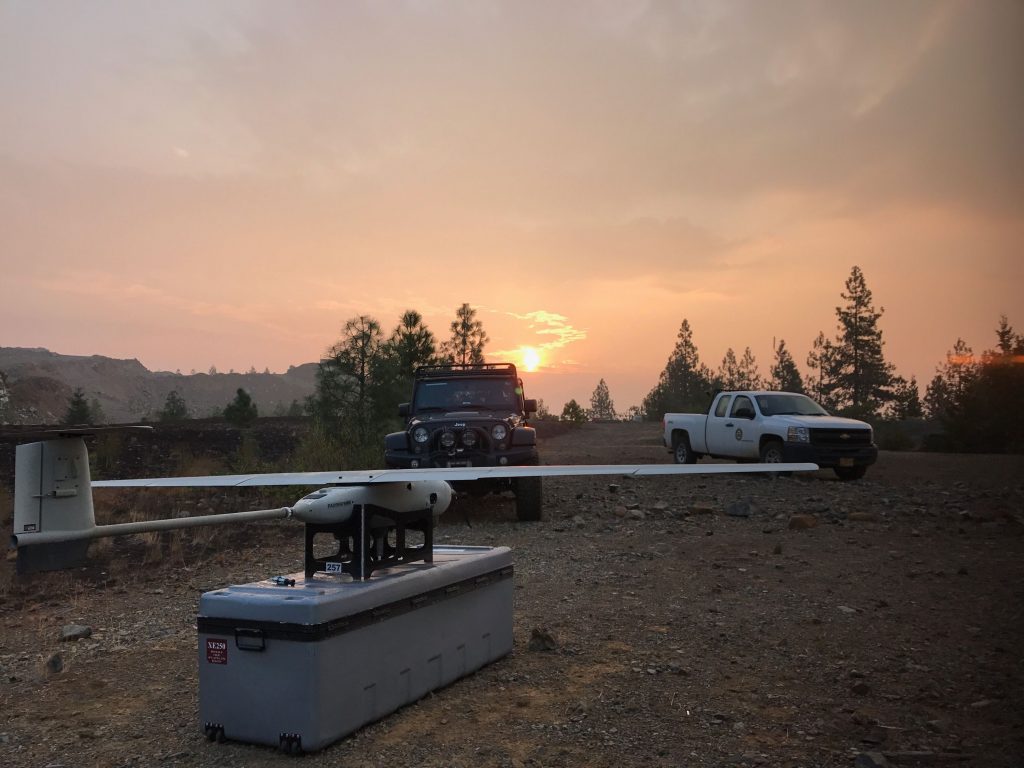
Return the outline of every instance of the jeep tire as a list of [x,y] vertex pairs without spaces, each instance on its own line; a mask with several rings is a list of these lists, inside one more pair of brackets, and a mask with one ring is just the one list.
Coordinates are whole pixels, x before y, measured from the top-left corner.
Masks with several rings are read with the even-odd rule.
[[542,484],[542,477],[520,477],[515,479],[514,487],[515,501],[517,520],[524,522],[540,521],[543,517]]

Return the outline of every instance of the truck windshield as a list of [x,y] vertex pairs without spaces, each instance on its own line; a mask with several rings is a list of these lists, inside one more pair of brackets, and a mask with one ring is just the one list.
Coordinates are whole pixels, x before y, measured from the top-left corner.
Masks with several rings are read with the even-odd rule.
[[414,406],[416,412],[431,410],[457,410],[466,408],[496,410],[516,410],[517,406],[516,384],[510,379],[462,379],[443,381],[422,381],[416,390]]
[[823,416],[829,415],[823,408],[810,398],[803,395],[779,393],[781,394],[772,394],[758,395],[756,399],[763,416],[784,415]]

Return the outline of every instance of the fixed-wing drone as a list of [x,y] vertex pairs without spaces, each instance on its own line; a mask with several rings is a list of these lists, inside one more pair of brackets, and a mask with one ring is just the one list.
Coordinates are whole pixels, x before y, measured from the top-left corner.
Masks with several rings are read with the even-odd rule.
[[[634,476],[815,471],[818,466],[808,463],[693,465],[588,465],[508,466],[226,475],[91,481],[85,436],[110,431],[147,430],[151,427],[121,427],[64,428],[30,435],[41,440],[18,445],[16,455],[14,527],[11,543],[18,551],[18,572],[26,573],[75,567],[85,564],[90,541],[102,537],[289,517],[306,524],[306,577],[319,571],[348,574],[358,581],[369,577],[373,570],[398,563],[432,560],[434,522],[449,506],[454,496],[450,482],[508,478],[600,475]],[[289,507],[222,514],[105,525],[95,524],[92,488],[150,487],[155,488],[292,486],[321,486]],[[314,557],[313,538],[320,533],[332,534],[338,543],[337,553],[324,557]],[[422,533],[422,544],[411,546],[406,539],[407,529]]]

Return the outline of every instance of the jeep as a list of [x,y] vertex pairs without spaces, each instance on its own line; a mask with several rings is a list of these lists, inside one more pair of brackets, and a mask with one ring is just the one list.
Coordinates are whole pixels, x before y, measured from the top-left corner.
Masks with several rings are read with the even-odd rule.
[[[527,415],[536,411],[536,400],[524,398],[522,381],[512,363],[438,365],[418,368],[415,372],[412,401],[399,405],[399,416],[407,421],[404,430],[385,437],[385,463],[388,468],[473,467],[539,465],[535,430],[527,424]],[[464,490],[474,495],[511,491],[515,494],[517,519],[524,521],[540,520],[542,515],[542,483],[539,477],[483,480],[453,484],[458,492]]]

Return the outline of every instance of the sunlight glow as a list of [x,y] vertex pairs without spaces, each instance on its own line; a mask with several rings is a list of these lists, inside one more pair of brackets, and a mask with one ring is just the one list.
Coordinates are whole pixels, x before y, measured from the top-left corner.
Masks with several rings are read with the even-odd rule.
[[523,367],[528,372],[535,372],[541,364],[541,356],[537,349],[530,347],[521,347],[520,352]]

